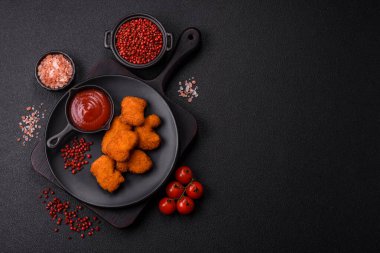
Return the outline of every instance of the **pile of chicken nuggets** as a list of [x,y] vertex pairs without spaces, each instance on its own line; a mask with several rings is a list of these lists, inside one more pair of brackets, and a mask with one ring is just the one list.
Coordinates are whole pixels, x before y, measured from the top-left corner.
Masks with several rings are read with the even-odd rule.
[[154,114],[145,117],[144,112],[147,105],[146,100],[136,97],[128,96],[123,98],[121,105],[121,114],[113,119],[110,129],[105,134],[101,144],[101,148],[103,155],[93,162],[91,166],[91,173],[95,176],[98,183],[103,189],[109,192],[115,191],[125,180],[122,173],[128,172],[136,174],[142,174],[147,172],[152,168],[153,164],[151,159],[145,151],[157,149],[161,142],[160,136],[153,130],[161,124],[160,118]]

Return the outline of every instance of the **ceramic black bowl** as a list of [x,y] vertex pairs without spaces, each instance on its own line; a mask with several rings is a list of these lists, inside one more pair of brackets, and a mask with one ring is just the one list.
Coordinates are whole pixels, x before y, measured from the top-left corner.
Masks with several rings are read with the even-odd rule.
[[[35,67],[35,76],[37,80],[37,81],[40,85],[42,87],[48,90],[52,91],[56,91],[64,89],[69,86],[72,82],[74,78],[75,74],[75,66],[74,62],[71,57],[67,55],[67,54],[60,51],[50,51],[46,53],[38,60],[38,61]],[[64,56],[71,64],[73,69],[73,73],[69,81],[63,86],[59,88],[55,89],[49,87],[44,84],[41,80],[38,74],[38,67],[43,59],[47,56],[53,54],[60,54]]]
[[[105,32],[104,47],[108,49],[111,49],[115,57],[119,62],[125,66],[132,68],[139,69],[146,68],[152,66],[158,62],[164,56],[165,52],[170,51],[173,45],[173,36],[171,33],[167,33],[164,28],[162,24],[155,18],[147,14],[134,14],[124,18],[117,24],[113,30],[109,30]],[[145,64],[136,64],[129,62],[122,57],[119,53],[116,47],[116,35],[121,25],[122,25],[126,22],[135,19],[139,19],[137,18],[147,19],[156,25],[162,33],[163,43],[162,47],[160,52],[155,59]]]

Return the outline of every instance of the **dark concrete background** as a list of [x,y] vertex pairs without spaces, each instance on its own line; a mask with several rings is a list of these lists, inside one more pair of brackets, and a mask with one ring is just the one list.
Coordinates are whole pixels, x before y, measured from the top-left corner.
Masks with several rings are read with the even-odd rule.
[[[379,200],[380,193],[379,90],[379,5],[377,1],[346,1],[325,4],[321,1],[278,1],[0,1],[0,91],[2,129],[1,133],[0,204],[0,252],[53,252],[78,250],[82,252],[124,251],[129,252],[259,252],[366,252],[379,250],[380,215]],[[201,52],[176,74],[169,84],[168,96],[193,113],[199,124],[199,133],[196,140],[180,163],[189,165],[206,187],[205,198],[198,202],[195,213],[187,217],[163,217],[156,208],[159,197],[153,199],[136,223],[128,229],[118,230],[105,223],[101,232],[91,239],[67,241],[68,231],[62,228],[59,234],[52,232],[54,226],[37,197],[42,188],[52,185],[32,170],[30,159],[33,142],[23,148],[15,139],[20,135],[17,124],[26,106],[43,102],[49,111],[62,94],[48,92],[39,87],[34,79],[34,65],[43,52],[55,49],[63,50],[73,57],[77,65],[77,81],[83,80],[87,72],[100,58],[111,57],[111,53],[103,48],[103,32],[111,28],[123,17],[134,12],[146,12],[156,17],[177,37],[185,27],[194,26],[202,30],[203,46]],[[177,97],[177,82],[194,76],[199,84],[199,96],[191,105]],[[58,196],[76,201],[56,188]],[[142,74],[154,76],[154,70]]]

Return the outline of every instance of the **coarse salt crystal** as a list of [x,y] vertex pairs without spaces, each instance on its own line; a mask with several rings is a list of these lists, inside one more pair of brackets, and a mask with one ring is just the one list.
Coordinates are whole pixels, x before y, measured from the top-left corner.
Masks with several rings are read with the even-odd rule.
[[[30,142],[35,138],[37,138],[39,133],[37,129],[41,129],[41,125],[39,124],[38,124],[41,118],[40,117],[40,113],[38,110],[34,110],[35,106],[27,106],[29,107],[25,107],[26,112],[30,113],[27,115],[22,115],[21,118],[21,122],[17,123],[22,133],[22,137],[15,139],[19,142],[23,139],[22,144],[24,147],[26,142]],[[41,104],[39,108],[41,108],[42,104]],[[30,111],[33,110],[33,112]]]
[[38,67],[38,76],[42,83],[46,86],[50,88],[55,89],[60,88],[66,85],[70,80],[73,74],[73,67],[71,63],[64,55],[60,54],[49,54],[41,61]]
[[196,80],[193,77],[188,80],[182,81],[184,82],[179,81],[178,86],[179,84],[179,88],[178,93],[180,97],[184,97],[188,99],[186,100],[190,103],[192,102],[194,98],[198,97],[198,92],[195,91],[198,89],[198,88]]

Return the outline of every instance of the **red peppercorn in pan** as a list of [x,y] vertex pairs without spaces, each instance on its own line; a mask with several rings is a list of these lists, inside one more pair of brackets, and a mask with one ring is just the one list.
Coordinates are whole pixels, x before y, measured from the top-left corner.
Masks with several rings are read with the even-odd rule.
[[116,34],[116,48],[120,56],[127,61],[134,64],[146,64],[154,60],[160,53],[162,49],[163,45],[163,35],[161,31],[158,26],[148,19],[142,18],[137,18],[135,19],[129,20],[122,24],[119,28]]

